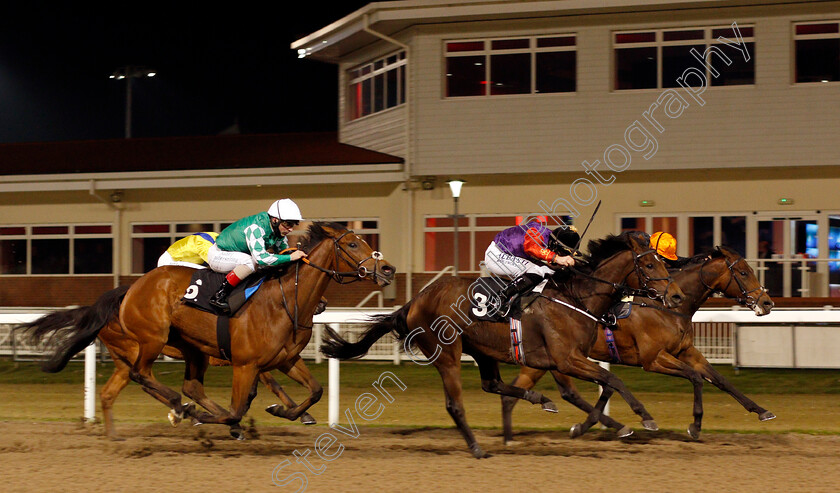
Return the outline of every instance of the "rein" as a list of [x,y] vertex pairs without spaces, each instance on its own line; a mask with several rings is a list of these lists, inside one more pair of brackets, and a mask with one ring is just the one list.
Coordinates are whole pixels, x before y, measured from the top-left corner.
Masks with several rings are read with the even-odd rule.
[[[348,284],[369,277],[375,281],[379,267],[379,263],[384,258],[380,251],[373,251],[370,256],[360,260],[354,264],[351,256],[339,243],[347,234],[354,234],[353,230],[348,230],[336,238],[330,238],[333,242],[335,264],[338,265],[338,259],[342,260],[348,265],[354,268],[355,272],[346,272],[325,268],[313,263],[306,257],[301,258],[304,264],[329,275],[335,281],[340,284]],[[293,329],[296,333],[298,327],[311,330],[312,326],[300,326],[298,322],[298,295],[300,268],[300,262],[295,262],[294,301],[294,314],[290,311],[282,281],[279,283],[283,300],[282,306],[293,323]],[[370,272],[363,264],[369,260],[374,260],[374,268]],[[281,254],[300,249],[300,243],[297,249],[292,248],[284,249]],[[349,277],[350,281],[345,282]]]

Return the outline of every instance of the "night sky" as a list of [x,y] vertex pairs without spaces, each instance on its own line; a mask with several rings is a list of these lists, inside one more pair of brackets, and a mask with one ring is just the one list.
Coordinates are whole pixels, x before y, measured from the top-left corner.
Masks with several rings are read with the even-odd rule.
[[78,3],[30,4],[15,11],[4,6],[0,12],[0,143],[123,138],[126,82],[108,79],[117,68],[128,65],[146,66],[158,72],[156,78],[134,80],[132,137],[152,137],[214,135],[238,122],[242,133],[331,131],[336,129],[337,66],[308,59],[300,60],[289,47],[290,43],[366,5],[369,1],[347,0],[337,3],[297,2],[275,2],[270,6],[241,6],[246,2],[234,2],[214,10],[209,2],[172,2],[183,5],[174,8],[151,2],[120,2],[107,8],[79,7]]

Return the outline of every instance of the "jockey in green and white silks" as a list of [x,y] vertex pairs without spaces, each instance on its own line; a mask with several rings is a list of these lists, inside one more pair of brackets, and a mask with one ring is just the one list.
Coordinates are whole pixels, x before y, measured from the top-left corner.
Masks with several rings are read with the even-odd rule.
[[222,231],[208,252],[208,264],[213,271],[227,274],[225,280],[218,290],[209,301],[211,305],[223,311],[229,311],[227,297],[232,288],[254,272],[258,266],[275,266],[300,259],[307,256],[303,251],[295,251],[291,255],[270,253],[267,248],[272,248],[276,253],[288,248],[286,237],[302,219],[299,207],[290,199],[281,199],[273,203],[267,211],[243,218],[233,223]]

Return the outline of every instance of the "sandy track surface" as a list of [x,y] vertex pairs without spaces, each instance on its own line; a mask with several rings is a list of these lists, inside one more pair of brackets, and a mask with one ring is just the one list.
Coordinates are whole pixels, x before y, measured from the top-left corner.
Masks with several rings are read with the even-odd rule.
[[[480,444],[495,456],[482,460],[472,459],[456,429],[364,427],[355,439],[322,426],[306,427],[296,425],[247,429],[250,438],[240,442],[228,438],[225,428],[157,425],[123,424],[119,430],[125,441],[111,441],[101,436],[101,427],[70,423],[0,422],[0,467],[4,492],[108,491],[157,492],[172,489],[208,492],[298,491],[306,480],[306,491],[442,491],[590,491],[595,492],[734,491],[835,492],[840,485],[840,436],[819,436],[800,434],[705,434],[699,442],[673,432],[639,432],[627,439],[617,439],[611,431],[594,431],[575,441],[560,431],[531,431],[518,434],[516,445],[503,447],[498,431],[476,431]],[[326,452],[336,454],[341,444],[345,448],[328,463],[317,456],[314,449],[317,438],[331,432],[338,440]],[[313,472],[297,461],[293,451],[306,454]]]

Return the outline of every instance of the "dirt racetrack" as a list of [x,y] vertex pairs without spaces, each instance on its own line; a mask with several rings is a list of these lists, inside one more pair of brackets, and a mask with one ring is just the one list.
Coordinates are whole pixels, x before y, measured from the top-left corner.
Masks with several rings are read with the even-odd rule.
[[[479,441],[494,457],[479,461],[470,457],[457,430],[442,428],[360,428],[360,435],[355,439],[338,434],[345,448],[334,461],[326,463],[313,454],[308,457],[313,467],[325,467],[318,476],[295,462],[294,450],[304,453],[327,428],[296,425],[249,430],[251,438],[240,443],[228,438],[224,428],[183,424],[176,430],[161,424],[123,424],[119,430],[125,441],[113,442],[101,436],[101,426],[66,423],[1,422],[0,427],[0,467],[4,492],[157,492],[166,490],[208,492],[302,491],[302,480],[291,479],[283,487],[272,482],[272,472],[278,483],[298,472],[308,483],[306,491],[318,492],[417,491],[448,492],[479,491],[706,492],[835,492],[840,485],[840,437],[799,434],[706,434],[696,442],[672,431],[639,432],[627,439],[617,439],[610,431],[596,431],[574,441],[561,431],[520,432],[516,446],[503,447],[498,431],[477,431]],[[286,459],[288,467],[274,471]]]

